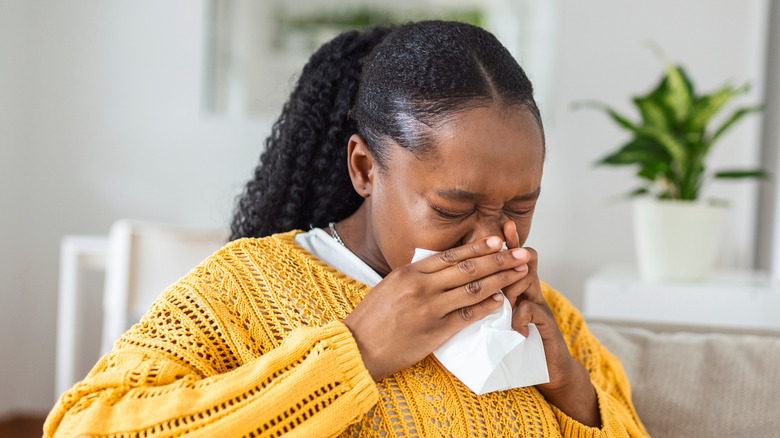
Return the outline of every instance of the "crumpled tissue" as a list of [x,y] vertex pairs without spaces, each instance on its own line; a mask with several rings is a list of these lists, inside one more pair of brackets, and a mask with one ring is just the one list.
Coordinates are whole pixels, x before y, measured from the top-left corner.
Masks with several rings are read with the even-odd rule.
[[[491,392],[540,384],[549,382],[549,376],[541,337],[534,323],[528,324],[529,334],[527,338],[512,329],[511,324],[513,310],[508,300],[505,296],[502,306],[480,320],[459,331],[433,352],[441,364],[476,394],[480,395]],[[438,252],[417,247],[412,262],[421,260]]]

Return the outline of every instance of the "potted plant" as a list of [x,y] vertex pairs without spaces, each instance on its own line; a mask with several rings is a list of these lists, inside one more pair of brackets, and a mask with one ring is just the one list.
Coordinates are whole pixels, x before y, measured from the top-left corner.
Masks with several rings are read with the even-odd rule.
[[636,166],[641,186],[629,193],[630,197],[638,197],[634,205],[635,234],[640,273],[646,280],[700,280],[708,275],[716,259],[722,213],[726,203],[713,201],[705,202],[700,199],[701,188],[710,179],[731,179],[764,177],[765,173],[758,169],[733,169],[708,172],[706,160],[716,140],[747,115],[762,110],[761,105],[738,108],[727,117],[721,119],[715,128],[709,128],[713,119],[733,97],[748,92],[749,86],[734,87],[725,85],[709,94],[698,94],[684,69],[665,60],[666,70],[659,84],[647,94],[632,99],[642,118],[636,123],[605,104],[587,101],[578,105],[603,110],[614,122],[631,134],[629,141],[597,162],[596,165],[622,166]]

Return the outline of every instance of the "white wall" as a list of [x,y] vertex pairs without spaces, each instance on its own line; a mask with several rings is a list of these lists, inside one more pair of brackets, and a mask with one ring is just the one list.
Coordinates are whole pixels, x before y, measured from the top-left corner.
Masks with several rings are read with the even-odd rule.
[[[42,0],[0,0],[0,146],[1,209],[0,282],[0,361],[0,416],[11,409],[47,411],[53,402],[57,275],[59,241],[64,234],[106,234],[112,221],[122,217],[201,224],[227,224],[233,200],[254,166],[269,122],[261,120],[215,119],[200,114],[204,1],[81,0],[61,3]],[[729,77],[738,83],[757,77],[762,24],[755,7],[763,2],[723,1],[715,8],[706,0],[638,2],[619,0],[560,1],[552,104],[543,110],[548,123],[548,158],[542,200],[529,243],[539,249],[543,277],[579,303],[584,279],[604,263],[633,260],[629,204],[604,205],[611,195],[629,190],[632,180],[629,172],[591,168],[590,163],[617,146],[624,136],[603,116],[595,112],[570,112],[569,105],[573,100],[597,98],[628,110],[628,96],[646,90],[660,75],[660,64],[643,44],[647,37],[658,42],[674,60],[683,60],[701,88],[712,89]],[[755,187],[742,185],[723,191],[736,205],[722,262],[726,266],[748,266],[751,262]],[[747,124],[722,143],[716,153],[719,162],[752,163],[757,155],[754,135]]]
[[[589,110],[571,111],[570,104],[577,100],[597,99],[639,119],[628,98],[646,92],[656,85],[662,73],[662,65],[646,45],[647,40],[658,42],[671,60],[682,62],[700,90],[710,92],[728,80],[737,85],[751,80],[754,86],[750,96],[738,100],[743,104],[759,103],[762,86],[765,1],[722,1],[715,7],[706,0],[661,0],[649,2],[613,0],[561,0],[559,4],[556,71],[553,90],[553,108],[541,108],[547,118],[548,154],[539,209],[529,242],[539,250],[542,276],[569,296],[575,304],[581,303],[583,281],[606,263],[634,263],[630,202],[612,203],[612,196],[626,193],[639,185],[631,170],[606,167],[593,168],[592,163],[625,142],[629,137],[600,112]],[[752,266],[757,182],[713,183],[705,193],[709,196],[729,199],[733,207],[727,215],[719,267],[744,268]],[[711,169],[757,165],[760,117],[752,116],[714,147]]]
[[268,123],[261,120],[211,119],[200,114],[201,69],[203,40],[203,2],[179,1],[119,1],[81,0],[67,3],[38,0],[1,0],[0,5],[0,41],[4,63],[0,73],[0,99],[2,158],[2,222],[0,314],[2,349],[0,373],[0,416],[9,410],[46,412],[53,403],[57,276],[60,238],[67,234],[106,234],[113,220],[124,217],[202,225],[228,225],[233,199],[254,167]]
[[13,359],[23,346],[18,330],[21,320],[20,309],[27,309],[22,297],[25,291],[23,278],[20,272],[25,268],[18,251],[24,232],[22,192],[16,188],[24,184],[26,177],[19,164],[23,156],[22,140],[24,133],[21,107],[25,93],[23,75],[27,52],[26,35],[27,4],[20,2],[0,3],[0,286],[0,352],[0,401],[0,415],[13,407],[17,373],[20,368]]

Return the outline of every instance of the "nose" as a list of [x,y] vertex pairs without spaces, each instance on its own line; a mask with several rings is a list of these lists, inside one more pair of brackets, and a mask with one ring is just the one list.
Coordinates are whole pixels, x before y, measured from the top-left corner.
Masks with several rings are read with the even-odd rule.
[[504,241],[506,240],[503,231],[503,225],[510,219],[502,212],[495,214],[485,215],[480,213],[474,222],[472,229],[467,232],[464,236],[461,244],[466,244],[485,238],[492,236],[498,236]]

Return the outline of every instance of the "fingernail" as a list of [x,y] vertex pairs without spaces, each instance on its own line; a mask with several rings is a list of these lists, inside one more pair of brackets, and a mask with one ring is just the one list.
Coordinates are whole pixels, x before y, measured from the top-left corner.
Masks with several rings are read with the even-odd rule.
[[504,298],[502,294],[498,292],[496,292],[496,293],[492,295],[493,299],[498,302],[503,301],[503,297]]
[[522,265],[520,266],[514,268],[514,269],[519,272],[525,271],[527,269],[527,265]]
[[520,259],[524,257],[525,250],[520,248],[519,248],[512,250],[512,256],[516,259]]
[[494,236],[489,238],[486,242],[488,246],[492,248],[499,247],[501,244],[501,239],[497,237]]

